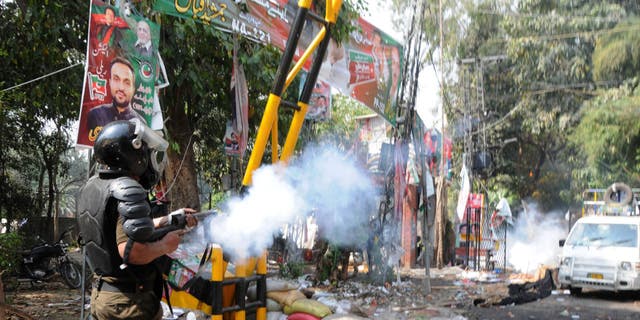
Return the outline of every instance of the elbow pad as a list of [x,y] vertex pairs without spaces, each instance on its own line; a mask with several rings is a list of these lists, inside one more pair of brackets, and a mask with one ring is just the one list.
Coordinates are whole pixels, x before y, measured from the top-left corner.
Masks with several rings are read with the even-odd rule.
[[117,212],[123,217],[123,229],[126,235],[131,239],[137,242],[145,242],[152,236],[154,229],[153,219],[150,216],[150,206],[147,197],[147,192],[138,182],[128,177],[123,177],[117,179],[112,185],[112,196],[118,200]]

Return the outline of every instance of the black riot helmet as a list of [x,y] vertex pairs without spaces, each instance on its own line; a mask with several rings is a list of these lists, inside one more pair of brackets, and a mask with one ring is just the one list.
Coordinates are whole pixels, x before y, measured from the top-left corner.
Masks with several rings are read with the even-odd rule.
[[94,152],[97,162],[103,165],[98,172],[102,173],[137,176],[141,185],[145,188],[149,189],[157,183],[164,168],[166,160],[166,150],[168,146],[168,142],[138,119],[113,121],[103,127],[94,144]]

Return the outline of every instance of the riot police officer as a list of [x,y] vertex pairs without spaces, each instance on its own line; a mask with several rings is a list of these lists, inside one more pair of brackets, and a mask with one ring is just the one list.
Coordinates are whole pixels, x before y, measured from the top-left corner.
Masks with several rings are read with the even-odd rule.
[[[169,143],[137,119],[110,122],[105,126],[96,139],[94,146],[94,156],[100,167],[97,175],[91,177],[82,189],[77,204],[80,233],[85,245],[89,264],[95,275],[91,297],[91,314],[94,319],[161,319],[162,275],[153,261],[177,249],[184,230],[175,230],[155,240],[154,231],[168,221],[167,217],[151,219],[148,192],[158,181],[166,162],[165,153]],[[188,226],[193,226],[198,222],[195,218],[187,217]],[[193,213],[193,209],[183,208],[184,212]]]

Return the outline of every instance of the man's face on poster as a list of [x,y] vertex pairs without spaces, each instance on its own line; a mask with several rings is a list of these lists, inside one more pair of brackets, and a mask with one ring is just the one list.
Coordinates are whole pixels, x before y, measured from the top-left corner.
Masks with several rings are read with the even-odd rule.
[[379,48],[381,45],[381,36],[377,33],[375,33],[373,37],[373,47],[375,48]]
[[144,21],[142,20],[137,23],[136,30],[136,32],[138,39],[139,42],[143,44],[149,43],[151,38],[150,33],[150,28],[148,24]]
[[111,9],[110,8],[105,11],[105,20],[107,25],[112,25],[115,19],[115,12]]
[[127,107],[130,103],[134,93],[134,87],[135,88],[133,71],[125,64],[117,62],[113,64],[111,71],[110,85],[111,93],[114,105],[121,107]]
[[316,99],[316,103],[314,104],[318,107],[322,107],[323,108],[327,106],[326,99],[324,96],[318,96]]

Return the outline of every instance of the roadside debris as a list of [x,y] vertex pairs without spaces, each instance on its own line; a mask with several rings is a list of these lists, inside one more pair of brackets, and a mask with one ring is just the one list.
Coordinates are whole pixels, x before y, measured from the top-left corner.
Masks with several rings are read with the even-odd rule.
[[[546,266],[542,266],[533,274],[513,274],[505,278],[500,278],[495,274],[488,272],[465,272],[461,274],[461,280],[455,284],[465,287],[473,301],[473,305],[484,307],[495,305],[505,305],[522,304],[544,298],[552,294],[556,288],[557,269]],[[483,283],[482,289],[474,290],[475,283]]]

